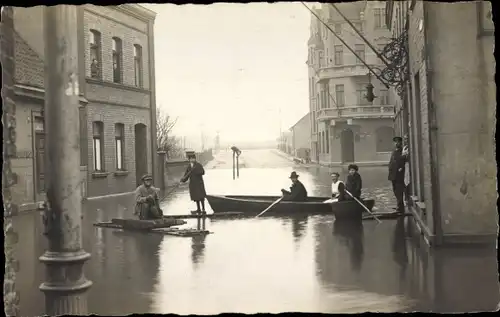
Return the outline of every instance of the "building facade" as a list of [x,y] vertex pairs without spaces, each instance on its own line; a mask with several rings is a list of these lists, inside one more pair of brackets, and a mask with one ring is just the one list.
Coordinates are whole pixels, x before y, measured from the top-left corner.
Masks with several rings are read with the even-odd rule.
[[[132,192],[143,174],[156,172],[156,120],[153,28],[155,13],[139,5],[131,4],[116,6],[96,6],[90,5],[78,6],[78,46],[80,106],[80,167],[82,179],[82,197],[94,197]],[[44,179],[45,172],[44,155],[44,120],[43,116],[44,98],[44,6],[27,8],[16,7],[14,11],[16,71],[17,139],[18,155],[14,162],[19,181],[15,189],[15,201],[29,209],[32,204],[43,201],[45,188]]]
[[406,50],[408,57],[408,77],[398,104],[396,126],[398,132],[409,136],[412,204],[411,209],[416,226],[430,244],[443,245],[457,243],[496,243],[498,224],[495,157],[494,153],[495,115],[496,106],[494,76],[495,70],[494,51],[494,29],[491,3],[485,1],[452,3],[444,3],[421,1],[387,1],[387,21],[395,39],[407,33]]
[[311,126],[310,113],[306,113],[297,123],[293,125],[290,129],[292,136],[292,154],[297,157],[303,159],[310,158],[311,134]]
[[[371,75],[362,61],[371,66],[380,66],[381,62],[374,53],[354,30],[330,4],[322,4],[320,8],[313,9],[320,19],[328,25],[331,30],[326,27],[312,14],[311,18],[310,37],[308,44],[308,55],[311,134],[311,157],[313,161],[328,165],[342,165],[354,162],[361,165],[384,165],[388,163],[392,149],[394,105],[387,88]],[[391,37],[385,21],[385,3],[377,1],[359,1],[357,2],[336,4],[342,13],[353,23],[355,28],[374,44],[377,49],[382,49]],[[374,92],[377,97],[373,102],[368,102],[365,97],[367,84],[371,82],[375,86]],[[332,32],[333,30],[360,58],[359,60]]]

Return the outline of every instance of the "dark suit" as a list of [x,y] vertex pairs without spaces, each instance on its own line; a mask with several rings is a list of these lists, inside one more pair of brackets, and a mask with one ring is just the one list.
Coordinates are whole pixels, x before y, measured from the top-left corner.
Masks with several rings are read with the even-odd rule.
[[186,182],[189,178],[189,187],[190,197],[192,201],[203,201],[206,197],[206,192],[203,177],[205,173],[203,166],[199,162],[195,162],[192,168],[190,163],[181,181]]
[[406,157],[402,153],[402,149],[401,148],[393,150],[389,164],[389,171],[388,180],[392,181],[393,192],[396,198],[397,202],[397,208],[400,212],[404,212],[404,202],[403,198],[405,190],[404,178],[405,170]]
[[298,180],[290,187],[290,191],[282,190],[284,196],[283,200],[288,201],[293,201],[302,202],[307,201],[308,194],[306,189],[303,184],[299,181]]
[[[362,180],[360,174],[356,172],[352,175],[349,174],[347,177],[346,184],[346,190],[352,194],[355,198],[360,199],[361,195],[362,185]],[[347,198],[348,198],[352,199],[350,195],[348,193]]]

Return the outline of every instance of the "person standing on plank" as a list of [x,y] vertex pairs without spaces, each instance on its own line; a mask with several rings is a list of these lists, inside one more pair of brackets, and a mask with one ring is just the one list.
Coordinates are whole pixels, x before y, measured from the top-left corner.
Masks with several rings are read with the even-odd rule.
[[404,200],[403,198],[405,190],[405,180],[404,182],[405,170],[406,156],[403,152],[402,141],[403,141],[401,137],[395,136],[393,140],[395,144],[395,148],[391,156],[389,164],[389,171],[388,180],[392,182],[393,192],[396,198],[397,202],[397,206],[396,211],[403,214],[405,210],[404,205]]
[[205,204],[206,192],[203,177],[205,173],[203,166],[196,160],[196,155],[193,153],[189,153],[188,156],[189,164],[184,175],[181,180],[182,183],[186,183],[189,178],[189,187],[190,197],[192,201],[196,202],[197,210],[190,212],[193,214],[206,214],[205,208]]

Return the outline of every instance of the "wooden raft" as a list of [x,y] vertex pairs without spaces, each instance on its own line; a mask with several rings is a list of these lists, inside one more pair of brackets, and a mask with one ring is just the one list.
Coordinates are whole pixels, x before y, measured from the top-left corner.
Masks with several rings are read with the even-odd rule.
[[115,218],[108,222],[102,222],[94,224],[94,226],[106,228],[122,229],[126,230],[149,231],[156,229],[163,228],[168,228],[174,226],[178,226],[186,224],[186,221],[178,219],[170,219],[148,220],[126,219],[121,219]]

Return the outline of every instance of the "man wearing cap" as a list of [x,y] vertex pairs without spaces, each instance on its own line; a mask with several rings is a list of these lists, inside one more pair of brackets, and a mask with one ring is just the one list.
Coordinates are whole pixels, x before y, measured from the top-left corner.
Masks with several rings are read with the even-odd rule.
[[295,171],[293,171],[290,176],[290,178],[292,182],[292,186],[290,187],[290,191],[288,191],[284,189],[281,190],[285,201],[291,201],[302,202],[307,201],[308,194],[306,189],[304,185],[298,180],[299,176]]
[[182,183],[186,183],[189,178],[189,187],[190,197],[192,201],[196,202],[197,210],[191,212],[192,214],[201,213],[205,213],[205,204],[206,192],[203,177],[205,173],[203,166],[196,160],[196,155],[193,153],[188,153],[189,164],[184,175],[181,180]]
[[359,173],[359,167],[355,164],[350,164],[348,167],[348,174],[345,187],[346,191],[351,194],[350,196],[349,193],[347,199],[348,198],[352,200],[351,195],[356,198],[359,199],[361,198],[362,183],[362,179]]
[[404,183],[406,157],[406,153],[403,153],[402,141],[403,141],[401,137],[397,136],[393,138],[395,144],[395,148],[391,156],[389,164],[389,171],[388,180],[392,182],[393,192],[396,198],[397,202],[397,210],[400,214],[404,212],[404,202],[403,198],[405,190],[405,181]]
[[143,184],[138,187],[135,192],[136,201],[136,205],[134,214],[138,215],[140,220],[148,220],[159,219],[163,217],[163,213],[159,206],[159,199],[158,194],[159,190],[152,185],[152,175],[147,174],[142,177]]

